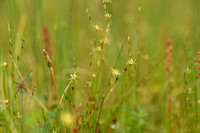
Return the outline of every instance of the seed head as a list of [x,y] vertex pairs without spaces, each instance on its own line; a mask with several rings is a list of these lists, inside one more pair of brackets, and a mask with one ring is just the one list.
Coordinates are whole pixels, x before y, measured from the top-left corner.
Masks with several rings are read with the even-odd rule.
[[48,67],[50,68],[54,65],[53,64],[48,54],[44,48],[43,51],[43,52],[47,62]]

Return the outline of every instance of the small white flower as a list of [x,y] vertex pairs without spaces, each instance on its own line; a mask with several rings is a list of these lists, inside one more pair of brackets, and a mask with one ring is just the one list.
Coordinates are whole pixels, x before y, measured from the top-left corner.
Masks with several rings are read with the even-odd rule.
[[92,86],[92,82],[88,81],[86,81],[86,82],[91,89]]
[[88,14],[88,7],[86,10],[86,14]]
[[115,69],[112,68],[112,76],[116,76],[117,77],[121,75],[119,70]]
[[107,44],[105,45],[110,44],[110,39],[106,37],[104,40],[104,44]]
[[102,29],[100,27],[99,25],[95,25],[94,28],[96,32]]
[[188,88],[188,93],[191,94],[192,92],[192,88]]
[[107,20],[108,21],[111,17],[113,15],[106,13],[104,16]]
[[17,114],[19,119],[21,119],[21,116],[19,112]]
[[136,60],[135,62],[132,58],[128,60],[127,63],[129,65],[135,64],[136,62]]
[[77,81],[78,75],[76,74],[70,74],[70,77],[72,77],[68,80]]
[[191,69],[189,69],[188,66],[186,70],[187,74],[190,74],[191,73]]
[[97,76],[94,74],[91,76],[94,78]]
[[8,100],[4,100],[5,104],[8,104]]
[[98,53],[99,52],[101,52],[101,47],[99,45],[97,48]]
[[113,123],[110,127],[111,129],[115,129],[116,127],[115,123],[114,125]]
[[187,96],[186,100],[188,101],[189,99]]
[[103,0],[103,4],[108,4],[113,2],[110,0]]
[[1,63],[0,66],[7,68],[7,63],[5,61],[2,65]]

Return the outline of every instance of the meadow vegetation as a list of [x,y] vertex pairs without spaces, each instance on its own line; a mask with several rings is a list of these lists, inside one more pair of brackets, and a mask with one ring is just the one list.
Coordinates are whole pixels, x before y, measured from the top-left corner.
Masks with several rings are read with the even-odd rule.
[[196,133],[200,132],[200,99],[199,93],[200,83],[200,16],[200,1],[196,0],[119,0],[44,0],[0,0],[0,132],[5,133],[14,132],[31,133],[41,132],[66,133],[154,133]]

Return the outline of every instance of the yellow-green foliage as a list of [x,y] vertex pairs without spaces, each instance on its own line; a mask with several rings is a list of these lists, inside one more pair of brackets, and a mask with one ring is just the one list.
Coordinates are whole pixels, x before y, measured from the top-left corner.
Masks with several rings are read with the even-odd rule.
[[153,132],[170,133],[180,132],[181,133],[200,132],[199,122],[200,104],[199,92],[200,62],[200,26],[200,1],[196,0],[0,0],[0,132],[40,132],[107,133],[129,133]]

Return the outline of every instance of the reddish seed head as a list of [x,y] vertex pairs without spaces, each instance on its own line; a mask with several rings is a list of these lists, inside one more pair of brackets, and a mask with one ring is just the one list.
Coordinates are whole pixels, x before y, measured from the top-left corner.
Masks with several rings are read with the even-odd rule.
[[48,28],[46,27],[43,28],[44,41],[46,45],[46,48],[45,49],[49,55],[49,56],[52,60],[52,55],[51,46],[52,46],[50,41],[50,37]]
[[79,110],[83,110],[83,108],[80,104],[79,109]]
[[167,74],[171,74],[170,70],[172,63],[172,47],[170,39],[167,39],[166,44],[166,50],[167,54],[166,58],[167,64],[166,71],[169,73]]
[[73,133],[78,133],[79,131],[79,129],[78,128],[74,128],[73,131]]
[[[197,58],[198,58],[195,62],[194,60],[195,65],[196,65],[198,70],[200,70],[200,52],[198,52]],[[200,73],[196,75],[198,76],[196,77],[200,78]]]
[[200,52],[198,52],[198,58],[200,56]]
[[170,48],[171,48],[171,40],[169,38],[167,41],[167,47]]
[[75,110],[74,113],[77,114],[79,113],[79,110]]

